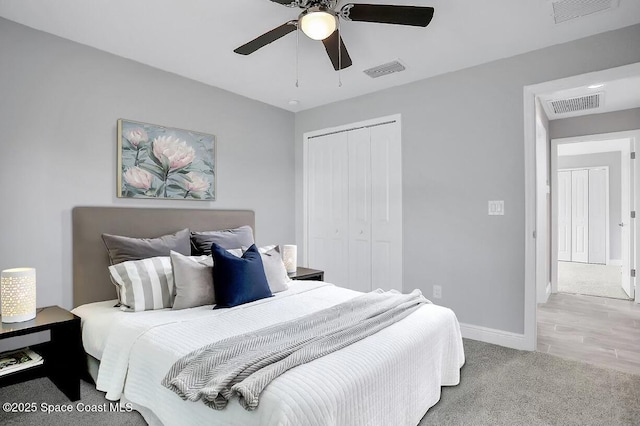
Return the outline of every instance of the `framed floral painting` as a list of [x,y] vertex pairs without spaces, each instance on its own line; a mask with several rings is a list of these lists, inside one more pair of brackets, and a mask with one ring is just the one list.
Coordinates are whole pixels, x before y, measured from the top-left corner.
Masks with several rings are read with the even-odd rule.
[[207,134],[120,119],[118,119],[118,166],[117,177],[118,197],[202,200],[215,200],[215,136]]

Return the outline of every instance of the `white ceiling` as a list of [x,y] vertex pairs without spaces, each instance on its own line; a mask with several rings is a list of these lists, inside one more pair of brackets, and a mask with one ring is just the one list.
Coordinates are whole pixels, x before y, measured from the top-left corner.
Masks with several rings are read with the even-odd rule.
[[[233,49],[297,16],[300,11],[264,0],[0,0],[0,16],[16,22],[164,70],[292,111],[299,111],[552,45],[635,24],[640,22],[640,0],[620,0],[619,7],[556,25],[553,20],[551,2],[547,0],[362,0],[367,3],[402,4],[435,7],[435,17],[427,28],[342,21],[341,31],[344,42],[353,60],[353,66],[340,72],[342,87],[338,85],[338,73],[333,70],[322,44],[300,35],[299,72],[299,87],[296,88],[296,34],[292,33],[248,56],[235,55]],[[366,69],[399,58],[408,70],[373,80],[361,72]],[[296,106],[289,103],[294,99],[300,101]]]

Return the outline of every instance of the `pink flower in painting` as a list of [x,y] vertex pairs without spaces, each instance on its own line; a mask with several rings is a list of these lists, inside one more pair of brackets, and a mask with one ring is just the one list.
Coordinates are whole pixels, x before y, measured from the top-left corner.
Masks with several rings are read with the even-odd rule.
[[202,174],[190,172],[185,175],[192,181],[186,181],[186,188],[191,192],[201,192],[205,191],[209,188],[210,184],[208,180]]
[[141,128],[135,128],[127,131],[125,135],[126,137],[134,147],[138,148],[139,144],[147,142],[148,136],[145,130]]
[[195,159],[195,150],[185,142],[173,136],[159,136],[154,139],[153,146],[153,154],[161,161],[163,161],[163,157],[167,159],[169,163],[169,169],[173,170],[182,168],[190,164]]
[[150,173],[138,167],[131,167],[124,173],[124,177],[127,183],[135,188],[147,190],[150,188],[153,180],[153,175]]

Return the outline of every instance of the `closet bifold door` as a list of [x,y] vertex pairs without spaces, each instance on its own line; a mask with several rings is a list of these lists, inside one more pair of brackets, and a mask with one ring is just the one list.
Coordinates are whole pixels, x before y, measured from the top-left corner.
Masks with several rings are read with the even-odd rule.
[[348,269],[348,205],[349,201],[348,188],[348,154],[347,133],[343,132],[315,138],[309,140],[309,173],[308,202],[309,210],[308,234],[309,238],[308,245],[310,265],[317,269],[325,270],[325,281],[347,287],[349,282]]
[[309,138],[307,144],[308,153],[307,218],[308,265],[325,271],[325,281],[362,292],[368,292],[378,288],[402,290],[402,182],[400,126],[397,121],[384,124],[369,125]]
[[402,156],[400,126],[396,123],[370,127],[371,137],[371,161],[372,189],[371,193],[372,207],[371,211],[372,223],[371,249],[372,255],[372,289],[394,290],[403,291],[403,246],[402,209]]
[[372,259],[371,236],[372,227],[371,208],[371,184],[372,174],[370,128],[362,128],[348,132],[349,162],[349,287],[357,291],[368,292],[372,290]]
[[594,264],[607,264],[606,244],[607,232],[606,228],[607,208],[607,171],[603,168],[598,169],[589,169],[589,185],[588,183],[589,199],[589,242],[588,246],[589,250],[589,263]]
[[558,261],[571,261],[571,247],[572,221],[571,217],[572,213],[572,194],[571,171],[559,171],[558,174]]
[[572,184],[572,247],[571,260],[574,262],[589,263],[589,221],[589,175],[588,170],[575,170],[571,172]]

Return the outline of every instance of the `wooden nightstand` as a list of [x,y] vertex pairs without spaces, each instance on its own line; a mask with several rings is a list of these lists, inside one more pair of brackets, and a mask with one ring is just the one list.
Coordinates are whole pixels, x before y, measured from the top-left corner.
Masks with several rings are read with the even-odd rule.
[[289,274],[289,277],[293,280],[307,280],[320,281],[324,281],[324,271],[302,267],[297,267],[296,273]]
[[80,400],[80,383],[83,361],[83,352],[81,338],[80,318],[66,310],[57,306],[52,306],[37,309],[36,317],[29,321],[14,323],[0,323],[0,339],[2,339],[49,330],[52,338],[47,342],[30,347],[44,358],[44,364],[0,376],[0,387],[41,377],[47,377],[72,401]]

